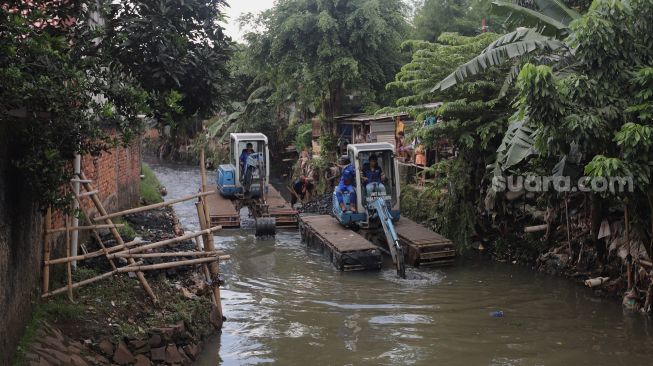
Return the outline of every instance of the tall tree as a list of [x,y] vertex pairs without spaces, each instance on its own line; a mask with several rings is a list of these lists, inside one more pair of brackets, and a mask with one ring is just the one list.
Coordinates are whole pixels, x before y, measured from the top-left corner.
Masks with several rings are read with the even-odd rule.
[[384,87],[401,65],[400,42],[408,27],[403,13],[404,5],[400,0],[279,0],[274,8],[262,14],[256,21],[263,25],[261,32],[248,34],[246,38],[250,44],[252,55],[259,69],[263,70],[276,89],[288,92],[283,98],[298,98],[317,102],[327,123],[324,128],[330,130],[333,117],[338,114],[345,95],[354,92],[372,99],[384,91]]
[[232,43],[220,23],[224,16],[222,9],[226,4],[226,0],[128,0],[107,4],[106,35],[104,41],[110,45],[111,56],[127,67],[129,71],[151,95],[152,103],[158,107],[156,116],[161,123],[174,127],[193,116],[203,118],[212,115],[225,101],[229,83],[228,62],[232,52]]
[[[62,193],[62,187],[67,187],[72,175],[71,162],[76,153],[97,155],[113,145],[128,142],[140,129],[142,121],[137,117],[148,109],[145,104],[146,94],[120,64],[113,62],[95,40],[102,36],[102,30],[88,20],[98,15],[78,1],[56,2],[42,0],[5,3],[0,4],[0,110],[0,136],[17,148],[13,163],[22,173],[25,184],[38,193],[35,197],[44,208],[50,205],[67,210],[72,196]],[[116,131],[117,135],[106,133],[106,128]]]
[[489,26],[490,31],[496,32],[500,24],[494,16],[491,16],[489,2],[481,0],[425,0],[421,6],[415,12],[415,16],[413,21],[414,27],[413,37],[417,39],[426,40],[432,42],[436,41],[441,34],[447,32],[455,32],[467,36],[471,36],[476,35],[482,32],[482,28],[483,18]]

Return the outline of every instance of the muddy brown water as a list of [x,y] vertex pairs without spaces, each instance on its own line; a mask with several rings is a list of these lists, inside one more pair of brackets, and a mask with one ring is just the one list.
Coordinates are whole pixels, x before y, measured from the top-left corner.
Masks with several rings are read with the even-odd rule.
[[[251,229],[222,231],[216,238],[216,246],[232,255],[231,261],[220,266],[227,283],[222,291],[226,321],[223,331],[208,341],[197,366],[273,364],[284,365],[647,365],[653,365],[653,322],[643,315],[623,313],[619,302],[594,297],[590,291],[567,280],[535,273],[522,267],[479,260],[460,261],[454,266],[441,269],[409,269],[408,280],[398,280],[389,263],[382,271],[363,273],[340,273],[320,254],[306,248],[296,230],[282,231],[272,240],[256,240]],[[168,191],[168,200],[197,192],[199,185],[198,169],[189,165],[149,162]],[[174,205],[186,230],[196,230],[198,226],[194,204]],[[503,311],[503,318],[491,317],[494,311]]]

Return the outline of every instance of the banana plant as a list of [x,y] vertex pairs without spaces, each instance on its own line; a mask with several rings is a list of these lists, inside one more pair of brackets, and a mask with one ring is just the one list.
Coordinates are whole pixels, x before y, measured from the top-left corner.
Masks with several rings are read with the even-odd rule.
[[[460,83],[466,79],[476,75],[491,67],[500,65],[535,54],[551,55],[560,50],[567,54],[571,53],[567,45],[563,40],[570,32],[569,24],[581,16],[576,11],[567,7],[559,0],[522,0],[518,1],[496,0],[492,3],[495,14],[507,15],[507,25],[519,27],[516,30],[501,37],[491,44],[478,55],[469,61],[461,65],[453,72],[435,86],[432,91],[442,91]],[[506,84],[511,84],[519,69],[518,63],[512,69],[506,79]]]
[[[499,38],[482,51],[480,55],[459,66],[449,75],[435,86],[431,92],[441,91],[445,90],[460,83],[469,78],[478,74],[491,67],[502,65],[512,60],[523,57],[535,52],[550,53],[562,49],[567,49],[566,45],[563,41],[543,35],[537,30],[533,28],[520,28],[515,31],[507,34]],[[514,72],[510,71],[509,78]]]
[[496,0],[492,2],[494,13],[507,16],[506,24],[510,26],[525,27],[540,29],[542,34],[555,37],[562,39],[569,34],[569,24],[580,16],[578,12],[565,6],[560,0],[524,0],[516,1]]

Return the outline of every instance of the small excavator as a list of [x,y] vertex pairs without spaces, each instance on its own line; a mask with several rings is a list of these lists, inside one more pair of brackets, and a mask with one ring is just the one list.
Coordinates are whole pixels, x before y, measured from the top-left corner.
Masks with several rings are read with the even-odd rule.
[[[333,215],[343,226],[358,231],[362,231],[367,239],[378,244],[385,244],[396,266],[398,275],[402,278],[406,278],[405,259],[404,250],[399,241],[399,237],[395,228],[395,224],[400,218],[400,187],[397,163],[394,157],[394,147],[388,143],[370,143],[366,144],[350,144],[347,148],[348,158],[356,173],[353,187],[356,193],[354,203],[349,192],[342,192],[345,210],[341,208],[338,198],[337,187],[333,194]],[[370,159],[373,155],[384,173],[383,190],[376,189],[376,185],[364,184],[362,174],[363,170],[368,168]],[[356,207],[356,212],[348,210],[352,206]]]
[[234,203],[238,213],[242,207],[248,207],[251,215],[255,220],[256,236],[273,236],[276,232],[276,218],[270,215],[267,197],[269,189],[269,157],[268,140],[266,136],[260,133],[239,133],[230,135],[230,164],[219,165],[217,177],[217,187],[221,196],[229,199]]

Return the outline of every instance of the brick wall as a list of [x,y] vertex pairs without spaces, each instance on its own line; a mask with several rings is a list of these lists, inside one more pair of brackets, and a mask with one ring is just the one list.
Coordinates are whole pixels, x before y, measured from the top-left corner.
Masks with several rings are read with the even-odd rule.
[[[19,172],[10,163],[13,155],[20,154],[20,146],[12,146],[11,140],[3,134],[0,127],[0,365],[9,364],[26,325],[31,316],[33,301],[39,299],[41,280],[43,236],[43,218],[32,198],[37,194],[28,191]],[[99,157],[82,157],[82,168],[88,179],[94,179],[93,186],[99,190],[99,197],[109,212],[137,206],[139,202],[140,171],[141,153],[140,142],[136,141],[129,146],[116,148],[104,153]],[[53,228],[65,226],[62,214],[53,214]],[[53,251],[53,257],[64,255],[61,235]],[[90,198],[83,198],[84,205],[93,214],[95,210]],[[88,232],[80,232],[80,242],[88,238]]]
[[[99,191],[98,195],[106,210],[110,212],[138,206],[140,197],[140,178],[141,150],[140,143],[137,141],[126,147],[121,146],[106,152],[98,157],[86,156],[82,158],[81,169],[88,179],[93,180],[92,187]],[[86,209],[93,215],[96,211],[90,198],[86,197],[82,199]],[[55,214],[53,220],[53,227],[61,227],[65,225],[62,215]],[[81,192],[85,192],[82,187]]]

